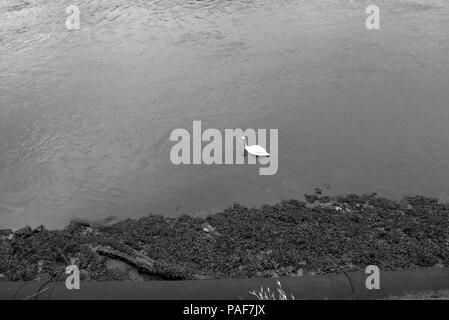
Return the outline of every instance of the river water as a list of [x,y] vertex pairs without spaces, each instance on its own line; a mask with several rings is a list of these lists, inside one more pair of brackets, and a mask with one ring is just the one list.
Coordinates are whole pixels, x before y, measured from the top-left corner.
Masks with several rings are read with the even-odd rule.
[[[449,200],[449,3],[443,0],[415,1],[388,0],[380,2],[381,30],[365,29],[365,7],[373,1],[341,0],[221,1],[41,0],[2,0],[0,4],[0,227],[18,228],[28,224],[61,227],[73,218],[99,219],[112,215],[121,218],[136,218],[150,213],[175,216],[182,214],[209,214],[225,208],[235,202],[254,207],[301,195],[325,184],[331,185],[331,194],[373,192],[396,198],[406,194],[423,194]],[[262,128],[279,130],[279,170],[274,176],[260,176],[257,165],[173,165],[170,161],[170,132],[176,128],[192,130],[193,120],[201,120],[204,128]],[[80,7],[82,29],[69,32],[65,27],[66,7],[74,2]]]

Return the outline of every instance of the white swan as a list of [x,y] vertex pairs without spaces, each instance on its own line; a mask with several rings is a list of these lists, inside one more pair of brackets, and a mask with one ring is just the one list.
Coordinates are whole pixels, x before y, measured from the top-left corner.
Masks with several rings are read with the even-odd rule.
[[248,153],[257,157],[267,157],[271,155],[261,146],[259,145],[254,145],[248,146],[246,141],[246,137],[242,135],[241,139],[243,139],[245,144],[245,149]]

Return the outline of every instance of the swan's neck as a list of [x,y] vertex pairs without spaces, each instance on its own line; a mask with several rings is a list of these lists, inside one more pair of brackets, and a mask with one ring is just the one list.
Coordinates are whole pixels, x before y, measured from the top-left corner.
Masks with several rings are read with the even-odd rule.
[[245,137],[244,142],[245,147],[247,147],[247,145],[248,147],[247,142]]

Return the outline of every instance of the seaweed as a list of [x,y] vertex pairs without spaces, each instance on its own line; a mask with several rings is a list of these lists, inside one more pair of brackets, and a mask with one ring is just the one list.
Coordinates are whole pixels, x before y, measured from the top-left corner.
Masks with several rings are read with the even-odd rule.
[[[205,217],[193,217],[185,215],[176,218],[151,215],[135,220],[129,219],[105,225],[83,221],[73,221],[62,230],[48,230],[42,226],[35,229],[26,227],[16,231],[0,230],[0,280],[63,280],[66,266],[73,263],[79,266],[83,280],[149,280],[212,279],[287,276],[297,276],[303,274],[321,274],[363,271],[366,266],[372,264],[378,265],[382,270],[397,270],[421,267],[441,267],[449,265],[449,205],[441,203],[436,199],[422,196],[406,197],[399,201],[384,198],[376,194],[335,196],[327,196],[316,190],[314,195],[305,195],[306,201],[295,199],[282,201],[273,205],[264,205],[259,208],[251,208],[235,204],[222,212]],[[110,263],[117,260],[121,263]]]

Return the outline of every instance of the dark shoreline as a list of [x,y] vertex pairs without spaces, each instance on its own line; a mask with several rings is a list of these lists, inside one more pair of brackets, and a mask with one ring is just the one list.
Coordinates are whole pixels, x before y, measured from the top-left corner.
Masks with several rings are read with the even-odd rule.
[[16,231],[0,230],[0,280],[10,281],[29,280],[65,280],[65,267],[74,263],[81,269],[81,280],[160,280],[215,279],[284,276],[297,276],[301,274],[323,274],[362,271],[370,264],[378,265],[381,270],[399,270],[423,267],[440,267],[449,266],[449,203],[439,203],[437,199],[421,196],[405,197],[399,202],[373,194],[365,195],[323,196],[319,189],[314,195],[305,195],[306,201],[286,200],[274,205],[265,205],[260,208],[248,208],[235,204],[225,211],[206,217],[192,217],[184,215],[176,218],[153,215],[136,220],[129,219],[113,223],[95,223],[84,221],[74,221],[62,230],[46,230],[43,226],[33,229],[27,227]]

